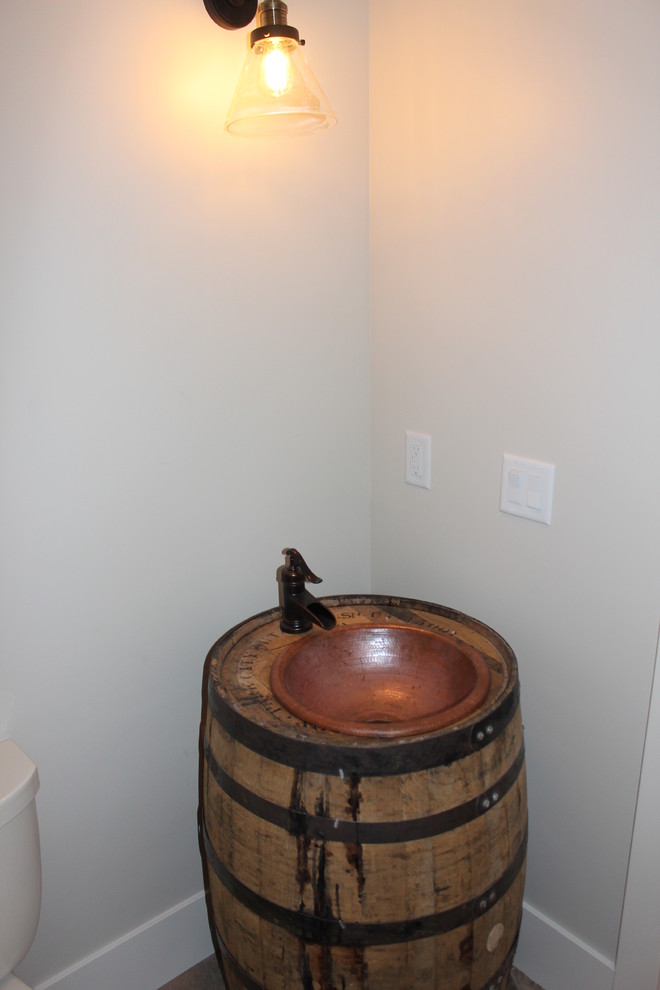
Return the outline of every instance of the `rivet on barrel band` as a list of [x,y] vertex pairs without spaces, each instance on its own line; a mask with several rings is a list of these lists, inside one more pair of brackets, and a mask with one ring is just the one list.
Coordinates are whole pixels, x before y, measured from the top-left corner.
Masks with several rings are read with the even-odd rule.
[[[221,955],[225,966],[240,983],[242,990],[264,990],[263,985],[255,981],[239,964],[229,951],[216,927],[216,936]],[[506,958],[497,971],[479,990],[498,990],[503,984],[505,975],[510,972],[517,948],[517,938]]]
[[213,716],[233,739],[252,751],[296,769],[338,776],[338,766],[345,776],[357,771],[361,776],[382,776],[384,766],[389,774],[407,773],[412,765],[419,771],[452,764],[491,743],[504,731],[518,712],[519,685],[516,681],[508,693],[498,703],[496,711],[485,722],[437,733],[435,737],[422,736],[417,740],[413,738],[407,745],[385,745],[356,747],[328,743],[327,739],[317,742],[277,733],[245,717],[227,702],[209,677],[208,696],[209,708]]
[[483,914],[508,892],[526,862],[527,830],[516,853],[496,884],[488,892],[455,907],[432,915],[392,922],[368,923],[346,923],[334,918],[325,918],[288,908],[273,902],[247,887],[222,863],[211,842],[203,824],[203,835],[208,864],[218,879],[232,896],[260,918],[298,936],[321,945],[365,946],[403,943],[450,931]]
[[232,779],[218,763],[205,736],[204,745],[206,762],[210,772],[220,789],[235,802],[262,820],[267,821],[295,835],[313,835],[333,842],[369,844],[405,842],[431,837],[464,825],[486,812],[506,794],[518,779],[524,760],[524,744],[512,764],[495,784],[495,788],[472,800],[434,815],[400,821],[376,822],[354,821],[324,818],[304,811],[279,805],[255,794]]

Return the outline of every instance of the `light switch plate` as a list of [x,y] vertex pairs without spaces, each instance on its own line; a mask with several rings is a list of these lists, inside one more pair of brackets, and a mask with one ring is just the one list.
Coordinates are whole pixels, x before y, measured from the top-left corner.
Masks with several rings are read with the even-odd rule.
[[555,465],[505,453],[503,457],[501,487],[500,510],[504,512],[534,521],[550,525],[551,521]]

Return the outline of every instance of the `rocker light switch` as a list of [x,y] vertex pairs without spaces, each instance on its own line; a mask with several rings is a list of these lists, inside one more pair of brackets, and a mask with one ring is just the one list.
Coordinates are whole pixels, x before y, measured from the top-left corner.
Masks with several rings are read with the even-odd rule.
[[508,454],[503,455],[500,510],[504,512],[549,525],[551,521],[552,503],[555,465]]
[[527,508],[540,511],[542,509],[543,489],[543,482],[541,476],[535,473],[528,474],[527,493]]
[[522,504],[523,481],[523,476],[522,472],[516,469],[511,469],[508,471],[507,486],[507,495],[509,503],[519,506]]

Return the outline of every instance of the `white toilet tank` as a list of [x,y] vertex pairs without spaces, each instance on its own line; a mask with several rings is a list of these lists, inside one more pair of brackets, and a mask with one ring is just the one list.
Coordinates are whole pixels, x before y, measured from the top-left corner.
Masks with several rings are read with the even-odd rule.
[[30,948],[37,928],[41,902],[41,867],[39,834],[35,798],[39,785],[37,768],[13,740],[0,741],[0,982],[18,964]]

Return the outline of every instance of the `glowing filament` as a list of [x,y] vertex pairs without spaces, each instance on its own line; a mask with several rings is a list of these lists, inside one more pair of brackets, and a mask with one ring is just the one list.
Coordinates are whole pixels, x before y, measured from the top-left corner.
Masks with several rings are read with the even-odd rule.
[[262,72],[262,79],[265,86],[273,96],[278,97],[287,91],[290,87],[289,74],[289,61],[287,56],[278,46],[274,46],[264,56]]

